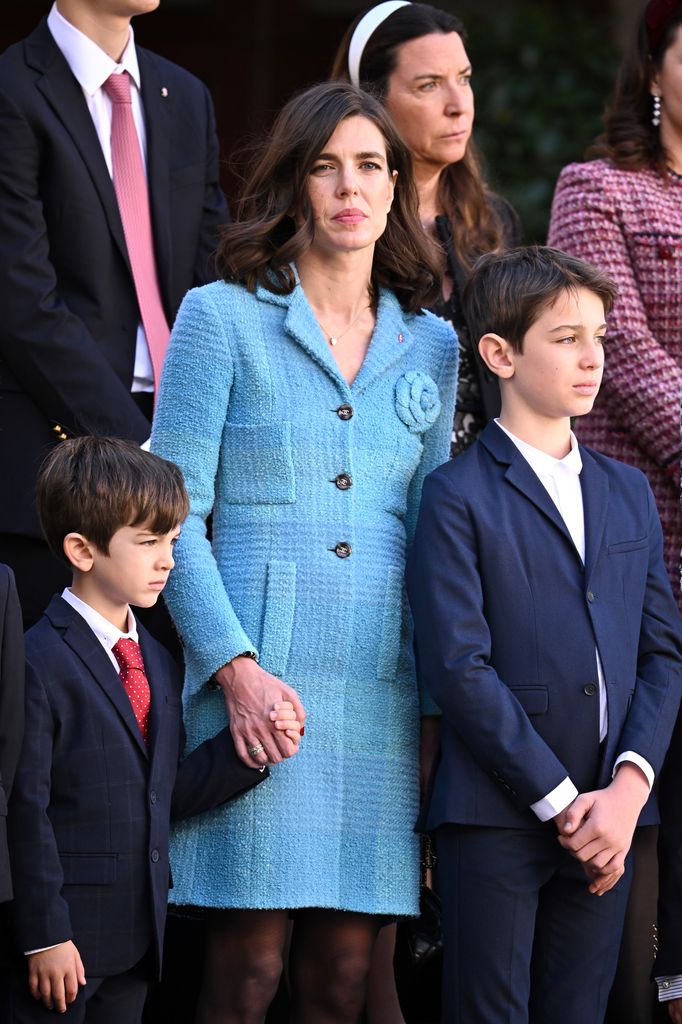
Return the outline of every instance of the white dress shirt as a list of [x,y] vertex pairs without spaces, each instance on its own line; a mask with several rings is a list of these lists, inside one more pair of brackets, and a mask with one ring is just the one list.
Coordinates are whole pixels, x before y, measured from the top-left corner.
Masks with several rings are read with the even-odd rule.
[[[128,610],[128,631],[124,634],[93,608],[71,592],[70,588],[65,588],[60,596],[82,616],[106,652],[117,674],[120,672],[120,667],[113,654],[112,649],[119,639],[130,639],[138,643],[138,633],[134,616],[131,609]],[[51,946],[25,951],[25,955],[42,952],[57,947],[53,945]]]
[[[146,171],[146,135],[140,91],[141,83],[133,31],[131,26],[129,40],[119,63],[115,61],[87,36],[76,28],[62,16],[54,2],[46,22],[53,38],[82,89],[102,150],[109,173],[113,178],[111,144],[112,102],[102,87],[111,74],[127,71],[131,80],[132,111],[140,143],[144,167]],[[138,323],[132,391],[154,391],[153,368],[143,325]]]
[[135,618],[131,609],[128,609],[128,629],[125,633],[121,631],[91,606],[75,595],[69,588],[65,588],[61,596],[70,605],[82,616],[105,650],[118,675],[120,671],[120,666],[113,653],[113,648],[120,639],[128,639],[138,643],[139,639]]
[[[583,564],[585,560],[585,539],[583,503],[580,476],[582,464],[578,443],[574,433],[570,433],[571,450],[564,458],[558,459],[518,438],[508,430],[496,419],[497,424],[511,440],[536,474],[551,498],[563,520]],[[552,791],[530,807],[541,821],[547,821],[566,808],[578,796],[578,791],[568,776]],[[599,736],[601,742],[606,738],[608,727],[608,706],[606,686],[599,652],[595,649],[599,696]],[[635,752],[627,751],[620,754],[614,763],[614,774],[619,764],[626,760],[637,765],[644,774],[651,789],[654,781],[654,772],[648,761]]]

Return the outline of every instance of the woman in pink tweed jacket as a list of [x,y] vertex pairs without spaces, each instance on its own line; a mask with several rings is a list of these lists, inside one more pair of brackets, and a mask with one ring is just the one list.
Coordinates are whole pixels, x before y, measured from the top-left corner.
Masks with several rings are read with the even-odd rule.
[[580,441],[645,471],[655,494],[665,533],[666,561],[677,594],[680,586],[679,565],[682,531],[680,516],[680,398],[682,387],[682,76],[679,63],[682,53],[682,4],[663,0],[651,0],[641,21],[637,42],[622,64],[613,102],[606,115],[606,130],[593,151],[603,158],[566,167],[560,175],[554,198],[548,242],[596,264],[618,283],[619,293],[609,320],[608,351],[602,388],[592,413],[575,424]]

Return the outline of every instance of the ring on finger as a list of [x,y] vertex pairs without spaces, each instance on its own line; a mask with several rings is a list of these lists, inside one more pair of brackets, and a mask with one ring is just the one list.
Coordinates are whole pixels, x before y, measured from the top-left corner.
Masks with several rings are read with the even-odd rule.
[[264,746],[261,742],[257,744],[252,746],[247,747],[247,751],[251,757],[255,757],[264,751]]

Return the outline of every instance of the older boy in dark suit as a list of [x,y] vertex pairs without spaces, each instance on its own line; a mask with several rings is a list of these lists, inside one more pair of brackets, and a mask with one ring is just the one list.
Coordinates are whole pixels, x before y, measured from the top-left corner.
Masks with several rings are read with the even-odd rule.
[[629,881],[627,856],[635,826],[657,820],[651,787],[664,759],[682,690],[682,627],[663,564],[661,527],[644,474],[576,444],[569,418],[589,412],[601,382],[607,316],[615,289],[597,270],[556,250],[530,247],[482,258],[465,292],[467,319],[486,365],[501,379],[502,412],[468,451],[427,478],[408,577],[421,679],[443,711],[442,751],[427,812],[427,826],[436,830],[445,945],[443,1021],[461,1024],[601,1024],[616,962]]
[[[63,551],[73,570],[73,586],[54,598],[42,618],[27,634],[26,731],[10,806],[9,832],[15,889],[14,914],[18,944],[27,961],[29,975],[16,977],[6,1024],[48,1021],[54,1008],[71,1021],[104,1024],[134,1024],[139,1020],[149,982],[159,972],[170,874],[168,859],[168,821],[202,812],[257,784],[265,775],[243,765],[236,755],[228,727],[180,761],[184,743],[178,669],[169,655],[136,620],[129,606],[148,607],[156,602],[173,567],[172,550],[189,505],[179,469],[171,463],[142,451],[133,442],[85,437],[64,442],[49,457],[38,484],[41,521],[52,549]],[[289,704],[273,710],[273,718],[297,740],[299,728]]]

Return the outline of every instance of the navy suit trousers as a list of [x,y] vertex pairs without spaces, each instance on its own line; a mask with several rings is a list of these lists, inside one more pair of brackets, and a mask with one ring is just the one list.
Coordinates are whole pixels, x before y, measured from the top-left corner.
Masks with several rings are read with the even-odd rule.
[[613,890],[601,896],[591,895],[581,864],[559,846],[555,826],[551,823],[528,829],[443,825],[436,832],[440,889],[443,906],[444,963],[442,1024],[602,1024],[615,969],[630,882],[629,857],[624,875]]

